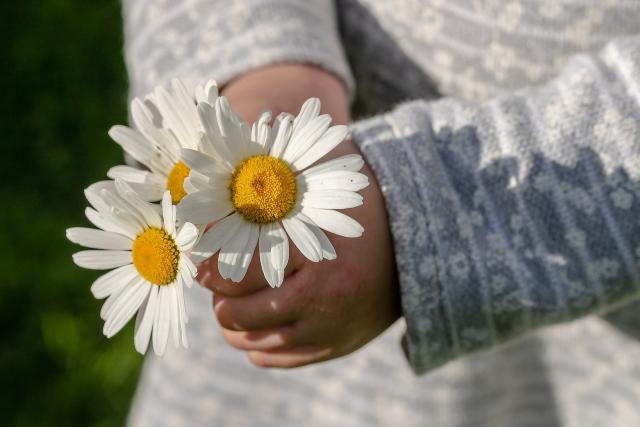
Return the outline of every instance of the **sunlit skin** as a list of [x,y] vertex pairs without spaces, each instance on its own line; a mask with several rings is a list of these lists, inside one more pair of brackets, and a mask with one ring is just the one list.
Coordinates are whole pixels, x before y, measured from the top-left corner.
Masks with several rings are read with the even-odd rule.
[[[359,238],[346,238],[327,233],[338,254],[337,260],[314,263],[306,259],[291,242],[289,262],[285,271],[285,279],[281,288],[271,289],[265,280],[256,253],[243,281],[239,284],[220,278],[217,266],[217,255],[202,263],[199,270],[199,281],[214,292],[214,308],[225,339],[233,346],[245,352],[251,362],[258,366],[288,368],[315,363],[349,354],[366,344],[385,330],[400,316],[399,294],[392,245],[384,202],[377,181],[366,164],[362,171],[368,176],[370,185],[360,192],[364,197],[364,206],[343,211],[364,225],[364,235]],[[305,99],[315,96],[321,99],[323,112],[332,115],[334,124],[347,124],[350,120],[348,96],[342,84],[336,77],[315,67],[302,65],[278,65],[256,70],[233,81],[224,88],[222,94],[228,97],[234,110],[251,123],[266,106],[276,115],[282,111],[297,113]],[[320,161],[360,151],[353,142],[345,141]]]

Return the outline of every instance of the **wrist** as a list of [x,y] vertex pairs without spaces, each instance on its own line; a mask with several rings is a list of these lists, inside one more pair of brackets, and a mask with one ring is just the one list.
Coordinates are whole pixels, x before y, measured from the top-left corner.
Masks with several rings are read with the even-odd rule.
[[289,63],[272,65],[256,69],[235,78],[222,88],[221,94],[228,98],[232,106],[242,105],[240,114],[250,121],[254,120],[263,108],[268,108],[276,115],[281,112],[297,113],[301,105],[310,97],[318,97],[322,104],[322,110],[332,115],[335,124],[347,124],[350,120],[350,105],[346,88],[340,78],[325,70],[315,65]]

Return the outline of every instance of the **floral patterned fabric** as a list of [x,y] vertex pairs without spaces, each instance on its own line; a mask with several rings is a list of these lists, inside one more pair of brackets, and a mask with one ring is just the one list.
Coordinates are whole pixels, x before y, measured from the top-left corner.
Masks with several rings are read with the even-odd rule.
[[466,102],[449,98],[435,103],[416,101],[400,106],[391,113],[356,124],[354,136],[373,167],[385,193],[392,226],[402,289],[404,313],[408,324],[407,347],[415,371],[422,372],[467,352],[491,347],[538,326],[570,320],[589,313],[605,311],[639,295],[640,271],[637,254],[640,244],[640,109],[624,75],[640,75],[640,37],[611,42],[599,56],[580,56],[573,60],[558,77],[545,85],[480,103]]
[[[629,426],[640,425],[640,311],[634,302],[640,291],[640,4],[635,0],[359,0],[237,0],[223,1],[125,0],[124,5],[131,92],[135,96],[175,76],[219,79],[219,84],[258,66],[285,61],[314,63],[340,76],[353,96],[356,112],[369,118],[355,122],[352,133],[381,183],[390,218],[401,285],[404,319],[367,347],[343,359],[292,371],[258,370],[225,343],[217,329],[207,290],[189,294],[191,350],[148,357],[129,421],[130,425],[339,426]],[[415,377],[404,361],[399,336],[414,372],[428,374]]]

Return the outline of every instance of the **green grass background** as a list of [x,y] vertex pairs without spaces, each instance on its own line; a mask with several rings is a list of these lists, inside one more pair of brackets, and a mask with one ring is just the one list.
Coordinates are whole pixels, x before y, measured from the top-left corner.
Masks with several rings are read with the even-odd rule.
[[78,268],[71,262],[71,254],[79,249],[64,238],[66,227],[90,225],[82,213],[86,204],[82,190],[91,183],[104,178],[108,167],[122,162],[122,154],[106,134],[112,124],[126,122],[126,96],[127,82],[122,53],[122,29],[120,3],[114,0],[20,0],[0,2],[0,133],[2,152],[0,163],[1,228],[0,237],[2,279],[0,283],[0,426],[116,426],[123,425],[134,390],[142,359],[133,349],[131,324],[111,341],[102,336],[99,316],[100,302],[93,299],[88,287],[99,273]]

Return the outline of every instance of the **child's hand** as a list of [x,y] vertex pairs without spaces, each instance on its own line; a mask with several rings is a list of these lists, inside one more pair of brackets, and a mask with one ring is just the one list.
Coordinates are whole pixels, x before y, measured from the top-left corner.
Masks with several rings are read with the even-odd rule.
[[[249,358],[256,365],[268,367],[295,367],[341,356],[356,350],[384,331],[400,314],[399,300],[392,246],[384,202],[376,180],[366,164],[362,171],[369,177],[370,185],[360,192],[364,197],[364,205],[344,211],[363,225],[365,232],[361,238],[345,238],[327,233],[337,252],[337,259],[315,263],[308,260],[291,243],[289,262],[285,271],[285,280],[281,288],[273,289],[266,283],[259,262],[259,257],[255,254],[246,277],[240,284],[222,279],[218,273],[216,256],[200,265],[199,281],[214,291],[215,311],[227,341],[236,348],[246,351]],[[284,65],[254,72],[231,83],[223,92],[230,100],[233,109],[247,120],[253,120],[266,105],[276,114],[281,111],[296,113],[308,97],[317,96],[322,100],[323,111],[333,115],[335,124],[349,122],[349,105],[346,93],[338,80],[326,72],[308,66]],[[351,141],[346,141],[328,155],[326,159],[360,151]]]

